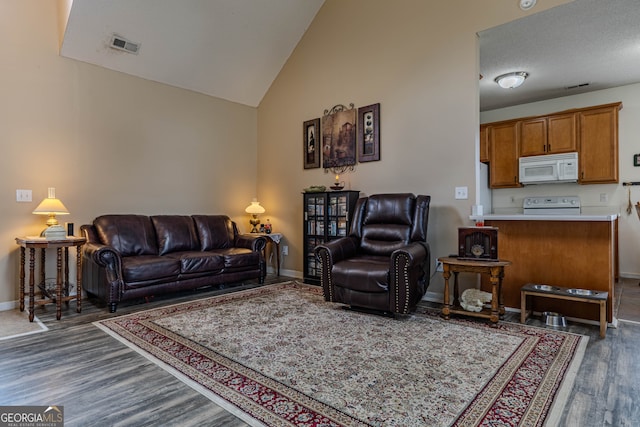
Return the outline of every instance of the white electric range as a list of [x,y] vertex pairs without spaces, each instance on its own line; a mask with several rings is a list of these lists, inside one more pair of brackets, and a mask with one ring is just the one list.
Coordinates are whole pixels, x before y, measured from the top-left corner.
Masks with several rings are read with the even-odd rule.
[[526,215],[580,215],[581,211],[581,206],[579,196],[539,196],[537,197],[526,197],[523,202],[523,213]]

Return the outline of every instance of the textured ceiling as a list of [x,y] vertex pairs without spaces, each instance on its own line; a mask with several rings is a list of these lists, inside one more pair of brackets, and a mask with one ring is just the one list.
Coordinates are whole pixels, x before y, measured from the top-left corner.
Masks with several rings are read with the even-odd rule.
[[[317,13],[325,0],[79,0],[73,0],[61,50],[62,56],[82,61],[147,79],[195,91],[251,106],[257,106]],[[109,43],[114,33],[141,45],[136,55],[110,48]]]
[[[484,77],[480,81],[480,111],[484,111],[640,82],[640,0],[575,0],[569,3],[484,31],[480,33],[480,72]],[[513,89],[502,89],[494,81],[496,76],[512,71],[528,71],[530,75],[521,87]],[[588,86],[567,89],[567,88],[589,82]]]

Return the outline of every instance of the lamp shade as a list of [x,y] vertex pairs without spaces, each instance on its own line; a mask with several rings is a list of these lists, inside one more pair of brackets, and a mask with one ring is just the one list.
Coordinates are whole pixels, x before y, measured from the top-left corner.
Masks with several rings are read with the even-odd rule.
[[39,214],[48,215],[52,213],[58,215],[70,214],[69,212],[62,202],[56,198],[45,198],[36,208],[32,213],[35,214]]
[[245,209],[245,212],[252,214],[261,214],[265,212],[265,208],[260,205],[260,202],[257,201],[257,199],[253,199],[253,200],[249,206]]
[[60,200],[55,197],[55,188],[48,188],[48,197],[43,200],[36,208],[32,213],[35,214],[48,215],[48,219],[46,223],[49,227],[59,225],[55,215],[64,215],[69,214],[68,210]]
[[516,88],[522,85],[529,74],[526,72],[520,71],[518,72],[513,72],[501,75],[495,78],[495,82],[501,87],[507,89]]

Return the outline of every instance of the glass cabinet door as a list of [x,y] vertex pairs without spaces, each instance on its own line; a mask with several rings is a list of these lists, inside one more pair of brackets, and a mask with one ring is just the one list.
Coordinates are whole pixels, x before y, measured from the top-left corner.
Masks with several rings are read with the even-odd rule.
[[328,241],[346,236],[349,230],[351,214],[359,195],[359,191],[336,191],[334,192],[312,193],[304,193],[304,258],[303,273],[305,282],[313,284],[320,284],[320,264],[315,257],[315,247]]

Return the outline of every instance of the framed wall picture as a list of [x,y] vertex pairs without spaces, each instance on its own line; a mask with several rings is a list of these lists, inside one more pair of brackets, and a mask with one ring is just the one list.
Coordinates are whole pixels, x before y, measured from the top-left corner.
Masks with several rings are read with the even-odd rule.
[[306,121],[303,124],[303,150],[304,160],[303,158],[304,169],[320,168],[320,151],[318,147],[318,133],[320,130],[320,118]]
[[359,162],[380,161],[380,104],[376,103],[368,106],[358,108],[358,160]]
[[343,168],[355,165],[356,161],[356,110],[351,103],[349,109],[341,105],[335,106],[330,110],[325,110],[325,114],[322,118],[322,136],[323,168],[328,169]]

